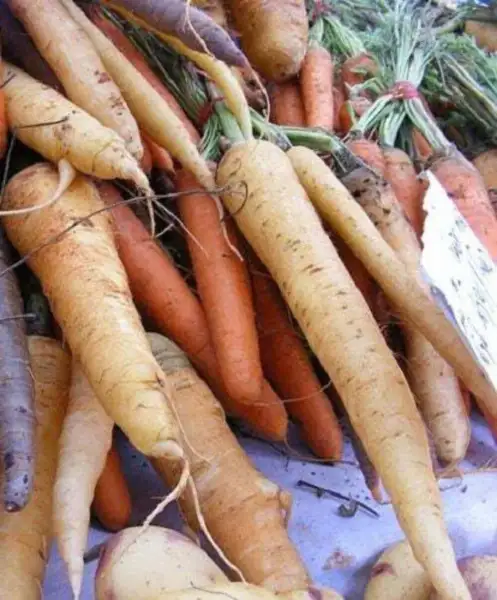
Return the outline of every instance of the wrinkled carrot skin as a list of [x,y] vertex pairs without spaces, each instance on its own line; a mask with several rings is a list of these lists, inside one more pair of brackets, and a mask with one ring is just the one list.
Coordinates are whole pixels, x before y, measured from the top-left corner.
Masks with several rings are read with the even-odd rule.
[[347,147],[351,151],[368,166],[384,176],[386,171],[386,164],[381,147],[374,141],[363,138],[360,139],[352,140],[347,143]]
[[[146,228],[129,207],[121,204],[111,210],[119,256],[126,270],[132,295],[141,312],[151,319],[159,331],[177,343],[186,354],[229,414],[243,419],[259,434],[274,441],[285,440],[288,423],[284,406],[267,381],[264,381],[262,393],[256,405],[237,403],[232,400],[222,382],[205,315],[200,303],[170,259],[151,237]],[[106,205],[114,205],[122,201],[122,197],[115,187],[102,181],[99,185],[100,194]]]
[[341,457],[343,442],[342,432],[330,401],[322,389],[301,339],[296,332],[289,316],[289,310],[282,299],[278,288],[265,268],[254,254],[250,258],[261,358],[265,374],[283,399],[287,401],[285,405],[288,412],[301,426],[304,438],[311,449],[318,457],[337,460]]
[[149,66],[146,60],[125,35],[113,24],[104,17],[98,7],[92,7],[89,10],[89,15],[92,21],[112,42],[161,96],[187,129],[192,140],[196,143],[200,140],[199,134],[174,97],[155,74]]
[[300,73],[300,85],[305,114],[306,123],[308,127],[320,127],[327,130],[332,131],[334,122],[334,104],[333,89],[334,65],[330,53],[322,47],[317,45],[309,45]]
[[288,126],[305,127],[305,116],[303,103],[298,82],[294,79],[289,81],[277,84],[272,84],[269,90],[271,106],[270,118],[272,122],[278,125]]
[[454,155],[437,161],[432,166],[431,170],[439,180],[464,217],[475,234],[486,248],[494,261],[497,260],[497,220],[484,181],[475,167],[460,155]]
[[349,100],[345,100],[342,104],[340,108],[338,117],[339,121],[340,131],[344,134],[348,133],[352,128],[356,121],[371,107],[372,103],[368,98],[362,96]]
[[147,149],[150,155],[150,159],[152,166],[165,172],[171,174],[175,173],[174,163],[170,153],[164,148],[160,146],[145,133],[141,131],[142,138]]
[[108,454],[105,466],[96,485],[95,490],[92,508],[94,513],[98,520],[107,530],[115,532],[120,530],[127,526],[131,517],[132,505],[131,498],[127,483],[121,468],[120,458],[116,448],[113,445]]
[[[247,402],[257,402],[262,390],[263,370],[260,362],[258,340],[251,294],[249,276],[246,266],[229,247],[222,228],[218,211],[213,198],[207,193],[180,195],[178,201],[179,211],[184,224],[190,233],[187,240],[198,290],[205,313],[222,378],[231,397]],[[199,185],[193,176],[182,169],[176,176],[177,191],[182,192],[198,189]],[[229,234],[236,240],[234,229]],[[231,221],[226,224],[231,227]]]
[[348,98],[350,89],[356,85],[360,84],[370,77],[375,75],[378,70],[378,66],[374,59],[369,54],[363,53],[345,60],[342,66],[341,73],[343,83],[346,94]]
[[398,148],[387,148],[383,151],[386,166],[385,173],[385,179],[392,187],[394,192],[418,238],[422,236],[424,216],[422,205],[424,193],[423,186],[418,178],[413,163],[407,154]]

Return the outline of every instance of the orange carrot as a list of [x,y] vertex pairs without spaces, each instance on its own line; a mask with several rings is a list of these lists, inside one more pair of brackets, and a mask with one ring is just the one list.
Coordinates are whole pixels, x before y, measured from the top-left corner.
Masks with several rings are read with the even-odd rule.
[[301,426],[304,438],[311,449],[318,457],[329,459],[340,459],[343,441],[341,429],[329,399],[324,392],[311,364],[308,354],[290,319],[289,310],[286,306],[275,283],[261,262],[253,253],[250,257],[252,269],[252,278],[262,364],[266,375],[280,395],[286,402],[287,411]]
[[497,148],[493,148],[480,154],[473,160],[473,164],[479,171],[483,179],[488,190],[497,190]]
[[272,122],[278,125],[304,127],[305,125],[305,118],[304,107],[300,92],[299,84],[294,80],[286,82],[272,85],[269,90],[270,95],[271,107],[270,117]]
[[334,117],[333,130],[342,133],[341,125],[340,120],[340,115],[343,105],[345,101],[345,97],[341,83],[342,82],[337,82],[333,88],[333,99]]
[[344,61],[341,71],[343,84],[346,92],[347,97],[351,88],[363,82],[378,71],[378,66],[374,59],[367,53],[361,53]]
[[140,164],[142,171],[148,175],[150,175],[152,168],[153,164],[152,160],[152,156],[148,141],[145,141],[143,132],[140,132],[140,136],[143,149],[143,155],[141,159]]
[[333,88],[334,66],[332,58],[329,52],[319,44],[311,43],[307,51],[300,73],[300,84],[307,127],[320,127],[332,132],[334,121],[334,105]]
[[385,175],[386,169],[386,164],[381,147],[374,141],[364,138],[352,140],[347,143],[348,148],[369,167],[377,171],[380,175]]
[[422,234],[424,217],[422,206],[424,191],[423,186],[418,178],[414,167],[411,160],[407,154],[398,148],[388,148],[384,150],[384,157],[386,166],[385,177],[392,187],[396,196],[416,234],[420,238]]
[[[243,399],[246,403],[257,402],[261,394],[263,375],[259,354],[258,342],[248,273],[245,265],[228,246],[220,221],[219,213],[213,198],[206,193],[184,194],[177,199],[181,217],[190,234],[187,239],[198,289],[207,320],[222,378],[230,395],[236,399]],[[177,191],[184,192],[200,188],[193,176],[182,169],[176,174]],[[235,239],[234,229],[229,235]]]
[[354,99],[344,101],[341,106],[339,112],[339,119],[340,129],[343,134],[348,133],[357,120],[371,107],[372,103],[368,98],[360,96]]
[[103,16],[98,7],[91,7],[90,12],[90,17],[93,22],[112,42],[133,65],[149,83],[162,97],[187,129],[190,134],[192,141],[197,143],[200,139],[199,134],[178,103],[172,94],[152,70],[144,57],[121,31],[121,30]]
[[150,154],[152,166],[156,168],[164,171],[167,173],[174,173],[175,169],[173,160],[169,152],[164,148],[160,146],[145,133],[141,131],[142,139]]
[[[223,385],[204,312],[200,303],[167,255],[151,237],[145,227],[128,206],[122,204],[113,208],[111,212],[116,232],[116,241],[120,258],[126,270],[134,300],[140,310],[152,320],[159,331],[176,342],[186,354],[229,414],[244,419],[258,434],[275,441],[282,441],[286,438],[287,420],[284,406],[267,381],[263,382],[263,391],[257,403],[253,405],[233,401]],[[106,205],[114,205],[123,199],[114,186],[103,182],[98,185],[100,194]]]
[[497,260],[497,218],[495,214],[484,182],[478,170],[460,154],[455,154],[449,157],[438,160],[432,165],[432,170],[452,199],[480,241],[487,249],[494,261]]
[[120,458],[115,446],[112,446],[107,456],[106,463],[95,488],[93,503],[92,507],[95,515],[101,524],[109,531],[118,531],[126,527],[129,523],[132,507],[131,498],[127,483],[121,468]]
[[421,132],[417,129],[413,129],[411,135],[414,148],[415,155],[417,160],[424,164],[433,156],[433,150],[431,146]]

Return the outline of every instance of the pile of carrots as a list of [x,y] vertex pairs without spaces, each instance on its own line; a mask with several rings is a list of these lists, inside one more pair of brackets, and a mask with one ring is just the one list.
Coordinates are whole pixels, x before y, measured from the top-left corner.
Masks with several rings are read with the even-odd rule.
[[[3,503],[0,512],[0,598],[40,599],[50,540],[56,541],[75,598],[80,598],[88,533],[92,516],[111,532],[127,527],[133,506],[112,435],[116,426],[146,456],[171,490],[141,527],[115,539],[128,540],[111,566],[117,567],[167,504],[178,501],[186,522],[195,533],[203,533],[236,584],[219,575],[177,592],[161,585],[153,598],[294,598],[340,598],[333,590],[317,590],[287,532],[292,496],[258,473],[226,422],[231,417],[264,439],[288,445],[289,422],[293,421],[315,460],[340,461],[344,442],[343,421],[349,422],[359,464],[375,500],[387,493],[413,554],[426,576],[426,587],[443,600],[468,600],[472,597],[458,565],[444,521],[437,477],[464,460],[471,435],[470,415],[473,400],[497,436],[497,394],[457,332],[436,303],[420,274],[427,168],[438,178],[494,261],[497,256],[497,150],[488,148],[471,162],[451,147],[431,144],[443,136],[426,102],[428,129],[406,122],[407,146],[384,145],[379,126],[367,136],[357,134],[380,101],[372,85],[381,70],[380,63],[333,0],[202,0],[7,0],[0,4],[1,77],[0,100],[0,155],[3,169],[0,211],[0,341],[4,350],[0,370],[0,441]],[[105,582],[96,585],[97,599],[152,598],[135,580],[132,594],[111,579],[108,548],[101,559]],[[389,93],[393,102],[425,101],[405,83],[396,81]],[[331,152],[315,151],[317,137],[328,144]],[[197,86],[209,101],[195,106]],[[478,21],[467,21],[470,35],[478,34]],[[384,0],[397,11],[406,0]],[[352,166],[343,172],[339,156]]]

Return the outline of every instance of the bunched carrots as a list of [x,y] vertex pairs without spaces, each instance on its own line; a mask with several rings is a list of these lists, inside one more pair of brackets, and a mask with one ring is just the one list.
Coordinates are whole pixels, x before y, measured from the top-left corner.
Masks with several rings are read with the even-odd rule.
[[[469,600],[470,596],[456,565],[455,555],[443,521],[439,491],[433,474],[425,430],[406,381],[362,298],[321,226],[320,221],[297,177],[288,158],[280,149],[268,142],[256,141],[236,144],[226,153],[218,168],[217,181],[224,188],[223,199],[245,236],[273,276],[320,362],[327,371],[343,401],[353,425],[392,499],[393,505],[418,559],[428,571],[435,587],[448,600]],[[248,200],[240,211],[240,185],[245,189]]]
[[170,259],[152,238],[144,226],[129,207],[121,204],[122,198],[113,186],[102,182],[98,188],[107,205],[114,206],[111,212],[116,232],[116,239],[119,255],[127,272],[133,297],[141,311],[151,319],[159,330],[177,343],[187,355],[198,371],[214,392],[229,414],[243,418],[258,434],[275,441],[285,440],[287,429],[287,418],[284,406],[267,381],[263,381],[262,395],[254,405],[231,399],[222,381],[204,312],[198,299],[190,289]]
[[317,456],[328,459],[339,459],[342,451],[342,433],[330,401],[324,392],[312,366],[302,341],[291,323],[287,309],[280,295],[277,287],[264,267],[254,256],[251,260],[252,266],[252,279],[254,291],[254,299],[261,352],[261,358],[265,374],[286,403],[288,413],[300,423],[305,441]]

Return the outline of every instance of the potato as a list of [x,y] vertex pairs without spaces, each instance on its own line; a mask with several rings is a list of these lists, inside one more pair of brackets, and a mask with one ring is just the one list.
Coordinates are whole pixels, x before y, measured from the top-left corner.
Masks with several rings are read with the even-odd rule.
[[[493,600],[497,599],[497,556],[473,556],[459,560],[458,563],[459,568],[467,584],[473,600]],[[431,593],[430,600],[440,600],[440,596],[435,592]]]
[[234,24],[241,35],[242,48],[253,66],[267,79],[275,81],[281,81],[291,78],[298,73],[307,48],[308,26],[304,0],[227,0],[227,5],[230,9]]
[[364,600],[428,600],[432,587],[425,571],[415,559],[409,544],[406,540],[391,546],[385,550],[373,567],[366,590]]
[[95,581],[96,600],[148,600],[161,598],[171,591],[180,590],[194,586],[205,588],[228,582],[228,578],[203,550],[196,545],[189,539],[175,531],[159,527],[151,526],[137,538],[139,527],[125,529],[111,538],[107,544],[100,558]]

